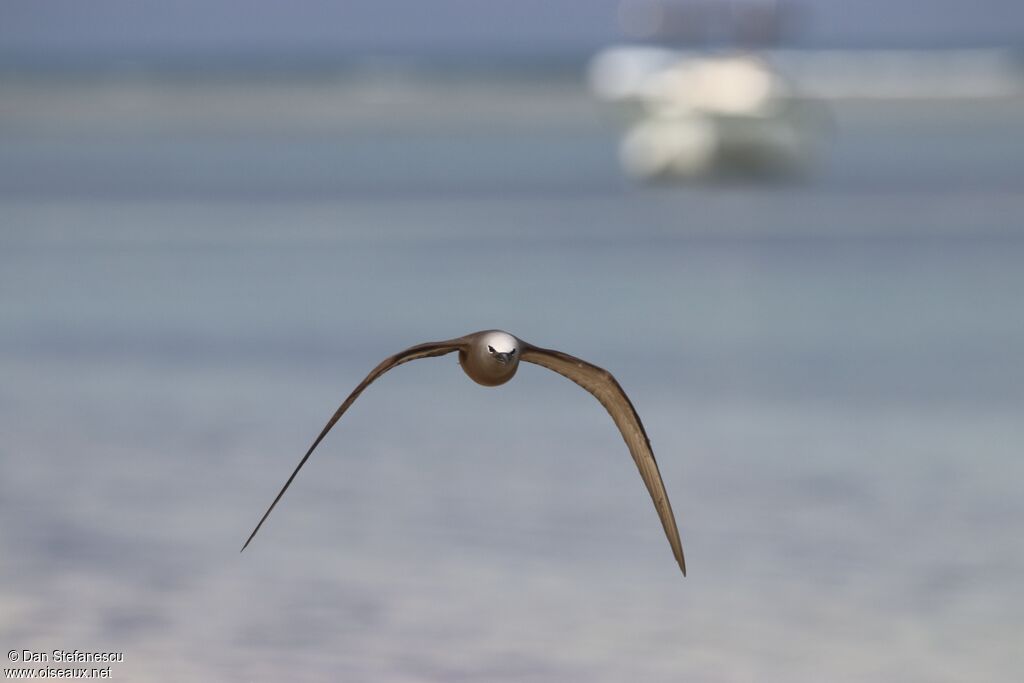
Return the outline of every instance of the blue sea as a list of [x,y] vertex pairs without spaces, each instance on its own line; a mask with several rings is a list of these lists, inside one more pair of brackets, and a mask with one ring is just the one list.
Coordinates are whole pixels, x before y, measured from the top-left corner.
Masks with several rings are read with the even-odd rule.
[[[0,82],[0,640],[5,650],[122,652],[110,678],[129,681],[922,682],[1017,681],[1024,662],[1024,99],[831,102],[829,139],[816,169],[804,179],[641,187],[624,178],[616,155],[625,120],[572,78],[465,78],[153,79],[130,73],[110,78],[7,78]],[[601,405],[575,385],[537,366],[523,366],[510,384],[486,390],[465,378],[452,355],[403,365],[370,387],[318,449],[246,552],[242,543],[327,418],[378,360],[408,346],[489,327],[580,356],[613,371],[644,419],[678,518],[690,576],[682,578],[627,449]]]

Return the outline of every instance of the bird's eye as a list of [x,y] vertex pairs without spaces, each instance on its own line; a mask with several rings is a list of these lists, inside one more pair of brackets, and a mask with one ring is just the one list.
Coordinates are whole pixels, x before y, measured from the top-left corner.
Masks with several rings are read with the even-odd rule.
[[492,354],[496,353],[495,352],[495,350],[492,346],[488,345],[488,351]]
[[509,355],[514,355],[516,353],[516,349],[514,347],[509,353]]

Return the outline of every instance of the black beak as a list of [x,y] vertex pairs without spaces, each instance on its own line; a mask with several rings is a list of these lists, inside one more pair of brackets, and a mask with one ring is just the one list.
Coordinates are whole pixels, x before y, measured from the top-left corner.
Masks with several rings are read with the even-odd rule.
[[494,356],[497,361],[502,364],[508,364],[511,359],[511,353],[499,352],[495,352]]

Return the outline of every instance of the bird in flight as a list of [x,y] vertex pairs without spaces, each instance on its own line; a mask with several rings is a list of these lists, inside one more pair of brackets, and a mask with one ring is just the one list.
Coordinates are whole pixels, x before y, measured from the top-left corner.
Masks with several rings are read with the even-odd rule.
[[460,366],[471,379],[484,386],[497,386],[505,383],[515,375],[520,361],[530,362],[547,368],[570,379],[593,395],[606,409],[619,429],[638,468],[656,509],[676,560],[685,577],[686,572],[684,556],[675,519],[650,443],[638,414],[627,396],[610,372],[563,352],[534,346],[500,330],[485,330],[451,340],[419,344],[387,358],[374,368],[341,404],[302,458],[243,546],[242,551],[248,546],[314,450],[362,392],[375,380],[394,367],[415,360],[458,352]]

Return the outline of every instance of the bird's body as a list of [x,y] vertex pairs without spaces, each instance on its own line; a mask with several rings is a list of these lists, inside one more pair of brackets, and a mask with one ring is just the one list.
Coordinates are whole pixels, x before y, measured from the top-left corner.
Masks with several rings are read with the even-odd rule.
[[595,396],[611,415],[625,441],[651,496],[676,560],[685,576],[686,571],[683,553],[676,522],[646,432],[631,402],[613,376],[605,370],[573,356],[561,352],[534,346],[500,330],[486,330],[447,341],[426,343],[411,347],[382,361],[351,393],[333,415],[286,482],[251,534],[242,549],[247,547],[319,443],[367,386],[393,367],[417,359],[443,355],[457,351],[461,368],[472,380],[484,386],[496,386],[507,383],[516,373],[521,360],[546,367],[568,378]]
[[465,373],[474,381],[484,386],[496,386],[506,383],[515,375],[521,355],[520,341],[510,334],[496,330],[475,333],[475,340],[464,348],[459,348],[459,362]]

